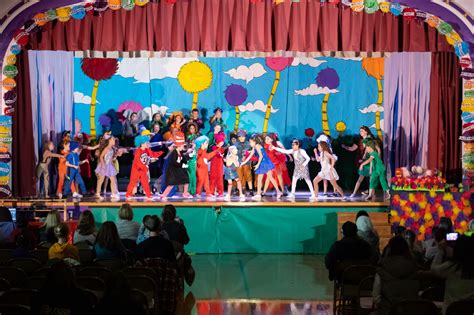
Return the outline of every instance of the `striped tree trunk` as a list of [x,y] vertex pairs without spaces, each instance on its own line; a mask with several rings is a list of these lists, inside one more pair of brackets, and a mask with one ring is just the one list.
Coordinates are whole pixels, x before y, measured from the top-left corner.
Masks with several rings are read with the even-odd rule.
[[[377,111],[375,115],[375,124],[377,132],[378,138],[381,140],[383,140],[381,125],[381,112],[379,111]],[[377,81],[378,89],[378,93],[377,106],[382,107],[383,97],[383,91],[382,82],[379,78]]]
[[330,136],[330,132],[328,120],[327,109],[327,105],[330,94],[330,93],[326,94],[325,93],[322,104],[322,127],[324,134]]
[[271,93],[268,100],[266,110],[264,121],[263,129],[263,133],[266,134],[267,132],[268,126],[268,122],[270,117],[272,106],[272,101],[278,87],[280,79],[280,71],[275,71],[275,79],[272,88]]
[[236,106],[235,109],[235,117],[234,132],[237,133],[239,125],[240,115],[240,111],[239,106]]
[[198,98],[198,94],[196,91],[194,94],[193,92],[192,106],[192,110],[196,109],[197,107]]
[[90,108],[90,139],[93,140],[96,138],[96,131],[95,118],[95,114],[97,98],[97,93],[99,84],[99,80],[95,80],[92,92]]

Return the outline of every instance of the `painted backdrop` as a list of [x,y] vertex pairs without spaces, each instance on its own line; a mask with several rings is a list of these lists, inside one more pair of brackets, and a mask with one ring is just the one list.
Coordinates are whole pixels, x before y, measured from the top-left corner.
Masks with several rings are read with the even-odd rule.
[[[81,120],[83,132],[99,135],[111,128],[115,134],[120,134],[120,123],[129,111],[141,111],[140,117],[147,120],[158,110],[167,112],[182,111],[186,115],[196,106],[207,120],[216,107],[224,108],[224,119],[228,132],[240,127],[250,132],[276,132],[286,140],[296,137],[304,137],[304,128],[312,128],[317,132],[324,132],[336,138],[340,133],[357,133],[360,125],[372,126],[374,134],[381,134],[380,125],[383,129],[383,115],[382,96],[384,59],[380,58],[276,58],[138,58],[116,59],[88,59],[74,58],[74,118]],[[236,116],[241,116],[237,123]]]

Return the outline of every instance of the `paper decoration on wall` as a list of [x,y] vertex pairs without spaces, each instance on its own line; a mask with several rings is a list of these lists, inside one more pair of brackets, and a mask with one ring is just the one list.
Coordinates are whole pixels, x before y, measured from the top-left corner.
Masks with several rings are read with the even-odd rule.
[[25,46],[29,41],[29,37],[27,33],[22,29],[20,29],[15,32],[13,37],[17,44],[21,46]]
[[0,162],[7,163],[11,162],[11,153],[9,152],[0,152]]
[[455,45],[457,43],[462,41],[462,40],[458,33],[454,31],[452,31],[452,32],[446,35],[446,39],[449,45]]
[[244,104],[248,96],[248,92],[246,88],[241,85],[231,84],[226,89],[224,92],[225,98],[229,105],[235,109],[235,117],[234,132],[237,132],[239,128],[240,114],[239,106]]
[[121,0],[108,0],[108,7],[113,10],[119,10],[121,7]]
[[3,86],[8,92],[16,87],[16,81],[12,78],[5,78],[3,81]]
[[95,2],[93,5],[94,10],[95,14],[96,14],[100,15],[108,9],[108,4],[105,2]]
[[472,63],[470,55],[467,55],[460,58],[460,65],[462,69],[464,69],[472,66]]
[[43,26],[48,22],[48,18],[45,13],[37,13],[33,18],[35,23],[39,26]]
[[11,46],[10,50],[12,54],[17,55],[21,52],[21,47],[19,45],[15,44]]
[[35,23],[33,19],[30,19],[26,21],[24,25],[24,31],[29,34],[33,34],[39,31],[40,27]]
[[18,73],[18,70],[16,66],[11,64],[4,66],[3,71],[3,73],[6,77],[11,78],[15,77]]
[[4,107],[3,114],[7,116],[12,116],[14,113],[14,108],[12,107]]
[[73,6],[71,10],[71,17],[74,19],[80,20],[84,18],[86,13],[85,9],[84,7],[80,5],[75,5],[77,6]]
[[383,13],[387,13],[390,12],[390,2],[384,1],[379,4],[380,9]]
[[408,7],[406,8],[404,8],[402,12],[403,14],[403,19],[406,21],[411,21],[415,19],[416,10],[412,8]]
[[444,35],[446,35],[452,31],[453,30],[452,26],[448,23],[443,21],[441,21],[438,26],[437,28],[440,33]]
[[135,0],[135,3],[136,5],[142,7],[140,6],[144,6],[150,1],[148,0]]
[[9,65],[13,65],[15,64],[17,59],[16,56],[17,55],[11,54],[6,57],[6,64]]
[[4,94],[3,98],[6,105],[12,107],[16,104],[17,99],[17,95],[15,91],[13,90],[12,90],[5,93]]
[[458,42],[454,47],[455,54],[459,57],[469,54],[469,45],[465,42]]
[[176,3],[176,0],[165,0],[166,3],[171,5],[172,4]]
[[0,198],[4,198],[11,197],[12,195],[12,193],[10,187],[7,185],[1,185],[0,188]]
[[10,168],[9,164],[1,162],[0,163],[0,176],[8,176],[10,173]]
[[122,0],[122,8],[125,10],[132,10],[134,8],[135,4],[134,0]]
[[416,21],[420,23],[424,23],[425,22],[427,17],[427,13],[423,11],[417,10],[416,9],[415,15]]
[[470,68],[466,68],[461,71],[461,77],[465,79],[474,79],[474,69]]
[[184,90],[189,93],[193,94],[192,106],[191,110],[197,108],[198,94],[203,91],[208,89],[211,85],[213,77],[212,69],[205,63],[201,61],[192,61],[183,65],[180,69],[177,78],[179,83]]
[[69,7],[61,7],[63,8],[58,8],[56,11],[57,16],[59,21],[62,22],[66,22],[70,20],[71,8]]
[[437,28],[440,22],[440,20],[437,16],[433,15],[428,15],[427,20],[428,25],[431,27]]
[[364,4],[365,8],[365,12],[369,14],[372,14],[376,12],[379,8],[379,6],[377,0],[365,0]]
[[362,12],[364,9],[364,0],[352,0],[351,9],[355,12]]
[[390,8],[391,13],[396,16],[398,16],[402,13],[403,9],[401,5],[401,4],[394,2],[395,3],[391,3]]
[[46,12],[46,15],[49,21],[52,21],[56,19],[57,17],[57,15],[56,10],[52,9],[51,9]]

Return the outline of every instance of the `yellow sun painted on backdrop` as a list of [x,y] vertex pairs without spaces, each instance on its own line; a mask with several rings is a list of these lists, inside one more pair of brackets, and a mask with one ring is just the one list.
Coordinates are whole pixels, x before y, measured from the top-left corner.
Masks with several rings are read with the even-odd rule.
[[193,61],[183,65],[180,69],[177,77],[179,82],[181,86],[186,92],[191,93],[198,93],[205,90],[211,86],[212,80],[212,72],[210,68],[206,63],[199,61]]

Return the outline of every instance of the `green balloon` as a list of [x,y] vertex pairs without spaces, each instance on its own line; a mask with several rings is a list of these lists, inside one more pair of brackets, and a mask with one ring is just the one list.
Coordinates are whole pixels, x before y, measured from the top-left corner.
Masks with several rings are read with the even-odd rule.
[[444,35],[449,34],[453,29],[453,28],[449,23],[445,22],[441,22],[438,26],[438,28],[437,28],[440,33]]
[[18,73],[18,70],[16,66],[14,65],[5,65],[3,69],[3,74],[7,77],[11,78],[15,77]]

